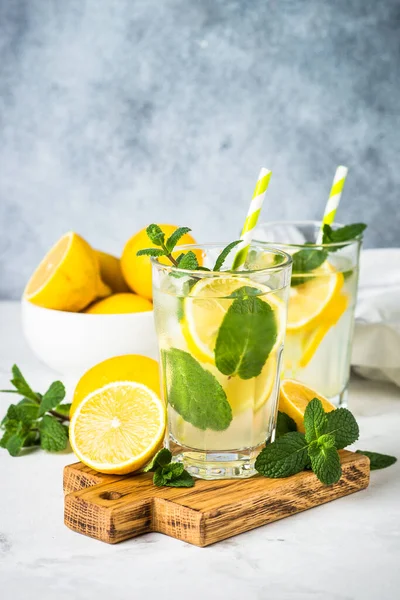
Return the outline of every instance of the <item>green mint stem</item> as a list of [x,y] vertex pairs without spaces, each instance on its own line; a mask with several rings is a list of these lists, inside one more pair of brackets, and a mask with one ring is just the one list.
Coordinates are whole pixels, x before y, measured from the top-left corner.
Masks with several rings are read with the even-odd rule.
[[165,244],[166,243],[162,243],[162,248],[165,253],[166,257],[170,260],[175,267],[178,267],[178,263],[177,262],[172,255],[168,250]]
[[61,414],[54,410],[47,411],[56,418],[60,420],[61,421],[68,421],[70,420],[69,417],[66,416]]

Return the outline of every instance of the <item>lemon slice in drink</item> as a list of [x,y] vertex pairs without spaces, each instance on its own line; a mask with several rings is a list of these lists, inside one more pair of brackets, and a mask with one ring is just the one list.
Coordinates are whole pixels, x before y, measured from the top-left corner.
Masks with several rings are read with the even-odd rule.
[[191,288],[190,296],[184,299],[184,315],[181,325],[190,352],[198,359],[204,362],[214,363],[214,350],[219,329],[226,313],[233,301],[229,297],[236,290],[244,286],[255,288],[261,292],[259,298],[268,303],[274,311],[278,328],[278,337],[271,354],[281,343],[283,333],[281,323],[285,321],[285,307],[283,302],[272,293],[270,288],[266,286],[243,277],[235,277],[219,275],[218,277],[201,279]]
[[157,395],[148,386],[130,381],[110,383],[103,387],[94,391],[84,398],[74,412],[70,426],[70,443],[79,460],[91,468],[103,473],[124,474],[134,471],[142,467],[150,460],[161,444],[165,428],[165,406]]
[[344,279],[343,274],[336,271],[327,261],[324,264],[314,271],[310,280],[302,284],[291,287],[288,312],[287,332],[291,332],[310,327],[312,327],[317,323],[322,322],[331,303],[335,301],[343,285]]
[[324,317],[323,322],[310,331],[306,330],[304,333],[303,346],[303,353],[299,362],[299,367],[304,368],[308,365],[326,334],[335,325],[346,310],[348,305],[348,298],[344,294],[340,293],[335,295],[333,300],[324,312]]
[[329,402],[326,398],[317,392],[298,381],[291,379],[283,379],[280,386],[279,405],[279,411],[286,413],[296,422],[297,427],[300,432],[304,432],[304,413],[307,406],[310,401],[315,398],[319,398],[326,413],[335,410],[335,406]]

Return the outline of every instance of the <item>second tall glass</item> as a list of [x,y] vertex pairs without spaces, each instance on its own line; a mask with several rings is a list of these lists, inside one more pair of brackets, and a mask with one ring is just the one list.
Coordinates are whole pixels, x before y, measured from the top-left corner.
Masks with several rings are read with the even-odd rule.
[[[357,294],[359,267],[359,257],[362,240],[361,236],[356,239],[339,243],[321,244],[317,243],[321,222],[274,222],[257,225],[254,237],[258,240],[264,240],[267,244],[272,243],[290,254],[293,260],[293,270],[291,283],[283,369],[284,377],[297,379],[325,396],[337,407],[347,403],[347,388],[349,378],[355,307]],[[341,227],[337,224],[333,229]]]
[[[188,271],[163,264],[153,258],[153,291],[155,322],[159,343],[163,395],[167,405],[168,427],[166,444],[172,452],[175,460],[182,461],[192,475],[207,479],[248,477],[255,474],[254,463],[259,451],[271,437],[275,428],[280,369],[286,324],[287,303],[291,271],[291,258],[284,252],[252,243],[244,271]],[[223,247],[218,245],[180,247],[179,251],[194,251],[201,266],[211,269]],[[263,267],[259,269],[260,254],[263,258]]]

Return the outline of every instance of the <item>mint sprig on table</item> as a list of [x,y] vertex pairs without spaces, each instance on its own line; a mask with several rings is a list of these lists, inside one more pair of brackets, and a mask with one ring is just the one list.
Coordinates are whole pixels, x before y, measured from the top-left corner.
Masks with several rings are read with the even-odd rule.
[[150,463],[145,467],[144,472],[154,472],[153,483],[158,487],[166,486],[171,487],[193,487],[194,483],[194,479],[184,468],[184,464],[176,462],[171,462],[172,456],[171,452],[168,449],[164,448],[158,452]]
[[[180,227],[175,230],[168,239],[165,238],[165,234],[158,224],[151,224],[146,228],[146,232],[150,240],[158,248],[148,248],[142,249],[137,252],[138,256],[146,255],[158,258],[164,256],[176,267],[180,269],[195,271],[195,270],[206,271],[211,271],[206,267],[200,266],[195,253],[191,250],[185,253],[181,253],[177,258],[173,256],[174,249],[183,236],[192,230],[187,227]],[[239,244],[241,240],[237,240],[227,245],[222,251],[218,257],[212,271],[216,271],[220,271],[227,257],[233,248]]]
[[65,397],[65,386],[59,381],[54,381],[43,395],[33,390],[23,376],[19,368],[15,364],[12,368],[12,377],[11,382],[13,389],[0,391],[19,395],[23,397],[17,404],[11,404],[8,408],[7,412],[0,425],[0,447],[6,448],[11,456],[18,456],[23,448],[38,446],[47,451],[56,452],[66,449],[68,441],[68,425],[70,404],[62,403]]
[[[278,412],[277,422],[274,442],[266,445],[257,458],[255,465],[256,470],[262,475],[272,478],[288,477],[310,468],[324,485],[328,485],[338,482],[342,473],[338,451],[355,442],[359,436],[359,427],[353,415],[348,409],[342,408],[326,413],[319,399],[315,398],[307,405],[304,416],[304,422],[305,434],[298,432],[295,421],[286,413]],[[370,467],[372,471],[390,466],[397,460],[395,457],[372,452],[357,450],[356,452],[366,455],[370,460]]]
[[[335,252],[344,247],[340,245],[323,249],[321,248],[314,248],[311,243],[309,248],[305,247],[292,255],[292,275],[297,275],[291,281],[291,286],[296,286],[306,282],[310,279],[310,276],[300,277],[298,275],[311,273],[325,262],[330,252]],[[323,228],[323,235],[322,244],[344,244],[357,238],[362,235],[367,226],[365,223],[354,223],[335,230],[330,225],[325,224]]]

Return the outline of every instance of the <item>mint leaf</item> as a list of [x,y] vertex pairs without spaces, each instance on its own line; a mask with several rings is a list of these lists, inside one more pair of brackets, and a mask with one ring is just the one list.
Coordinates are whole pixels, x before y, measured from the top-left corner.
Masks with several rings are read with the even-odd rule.
[[370,459],[370,470],[377,470],[389,467],[397,461],[397,458],[393,456],[370,451],[356,450],[356,452],[362,454],[366,456]]
[[215,363],[219,371],[226,375],[238,376],[242,379],[250,379],[259,375],[277,339],[277,325],[274,311],[268,303],[255,296],[246,294],[246,287],[236,290],[237,295],[242,290],[243,297],[237,297],[233,302],[226,313],[218,332],[215,349]]
[[165,485],[166,480],[162,472],[162,468],[158,467],[155,472],[153,478],[153,484],[157,486],[157,487],[161,487]]
[[15,434],[11,436],[10,436],[5,445],[5,447],[8,451],[11,456],[14,457],[18,456],[23,446],[24,442],[24,437],[20,434]]
[[17,405],[18,420],[22,421],[26,423],[30,423],[34,421],[38,418],[39,408],[38,403],[24,397]]
[[142,249],[138,251],[137,251],[136,255],[138,256],[142,256],[144,255],[148,256],[157,257],[164,256],[165,254],[164,250],[156,248],[145,248],[147,249]]
[[257,457],[255,464],[255,469],[262,475],[273,478],[287,477],[295,474],[303,470],[308,462],[307,448],[307,444],[304,434],[297,432],[289,432],[264,448]]
[[41,448],[53,452],[57,452],[65,449],[67,445],[68,435],[65,427],[54,417],[50,415],[44,415],[39,426],[41,437]]
[[43,396],[39,408],[39,416],[43,416],[47,412],[55,408],[59,404],[61,403],[65,396],[65,387],[60,381],[56,381],[51,384],[49,388]]
[[146,228],[146,232],[149,238],[154,245],[158,246],[162,246],[164,245],[165,235],[161,228],[156,224],[151,224]]
[[167,481],[171,480],[178,477],[183,473],[184,469],[184,465],[182,463],[174,462],[176,463],[171,463],[166,465],[162,467],[160,467],[164,478]]
[[[323,228],[323,244],[327,244],[345,242],[353,241],[354,240],[361,236],[364,231],[367,227],[367,225],[363,223],[354,223],[343,227],[338,229],[333,229],[329,224],[325,224]],[[329,252],[334,252],[342,248],[339,246],[334,248],[329,248]]]
[[202,430],[211,429],[215,431],[221,431],[228,428],[232,419],[232,411],[224,390],[213,374],[206,370],[188,353],[178,349],[162,350],[162,358],[165,362],[165,366],[167,377],[167,385],[169,389],[168,398],[169,404],[188,422]]
[[38,395],[31,388],[23,376],[19,368],[14,364],[12,368],[12,377],[11,382],[16,389],[18,393],[34,401],[38,401]]
[[358,440],[359,436],[359,428],[355,418],[349,410],[344,408],[340,408],[326,414],[327,423],[326,432],[334,435],[335,439],[335,447],[338,449],[342,449]]
[[23,445],[24,449],[26,447],[30,447],[40,445],[40,437],[38,431],[33,431],[31,430],[28,434],[24,441]]
[[275,434],[275,440],[290,432],[297,431],[297,426],[294,420],[290,416],[283,412],[278,411],[277,421],[276,425]]
[[183,236],[191,231],[191,229],[187,227],[180,227],[175,230],[167,240],[165,243],[166,248],[169,254],[170,253],[171,253],[179,241]]
[[170,463],[172,458],[171,452],[166,448],[162,448],[153,458],[147,466],[143,470],[143,472],[148,472],[155,471],[158,467],[162,467]]
[[191,270],[195,270],[199,267],[198,262],[196,256],[193,251],[188,251],[187,253],[182,256],[181,257],[178,262],[178,265],[179,269]]
[[214,266],[213,271],[220,271],[227,257],[234,247],[236,247],[240,242],[241,244],[241,240],[237,240],[232,242],[225,247],[222,251],[218,257]]
[[325,250],[310,248],[305,248],[297,252],[292,255],[292,274],[304,274],[313,271],[323,264],[327,258],[328,254]]
[[68,421],[70,412],[71,407],[71,403],[64,403],[56,406],[54,410],[58,413],[58,415],[64,416],[66,421],[67,419]]
[[164,484],[165,485],[169,487],[193,487],[195,482],[194,478],[185,470],[183,470],[180,476],[175,477]]
[[[11,404],[8,408],[6,418],[3,423],[3,426],[6,426],[10,423],[20,423],[26,425],[30,425],[37,417],[38,410],[38,406],[36,402],[32,409],[36,409],[36,414],[31,410],[29,406],[20,403],[16,405]],[[26,400],[27,403],[32,401]]]
[[153,478],[153,483],[158,487],[164,486],[175,487],[192,487],[194,484],[194,478],[184,469],[184,465],[180,463],[171,463],[163,467],[158,467]]
[[305,436],[308,443],[319,439],[322,434],[325,433],[327,425],[327,418],[321,402],[319,399],[315,398],[308,403],[304,413],[304,418]]
[[312,442],[309,446],[308,451],[313,471],[321,482],[326,485],[330,485],[339,481],[342,473],[340,462],[340,458],[338,452],[334,446],[335,440],[333,434],[325,434],[318,440]]

